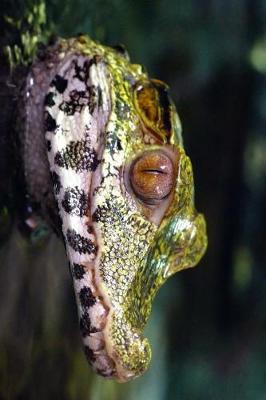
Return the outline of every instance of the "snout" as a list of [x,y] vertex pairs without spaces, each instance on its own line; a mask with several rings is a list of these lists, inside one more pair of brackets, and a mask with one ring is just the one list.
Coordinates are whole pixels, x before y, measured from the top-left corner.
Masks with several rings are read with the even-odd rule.
[[133,379],[145,372],[150,363],[151,357],[151,348],[148,341],[139,330],[133,327],[129,321],[127,321],[126,316],[122,314],[114,312],[112,315],[107,327],[106,334],[106,345],[109,355],[115,363],[116,368],[116,379],[121,382],[125,382]]

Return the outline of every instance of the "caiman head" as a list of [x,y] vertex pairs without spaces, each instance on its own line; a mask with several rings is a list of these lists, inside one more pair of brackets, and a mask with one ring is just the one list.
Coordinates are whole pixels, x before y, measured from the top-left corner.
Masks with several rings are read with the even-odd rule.
[[151,309],[152,300],[160,286],[174,273],[196,265],[206,249],[206,231],[204,217],[195,211],[193,196],[194,187],[191,163],[184,150],[182,143],[180,122],[166,84],[156,79],[150,79],[141,66],[130,63],[127,54],[94,42],[84,35],[74,39],[60,40],[52,51],[57,51],[56,66],[45,99],[45,118],[47,150],[54,190],[62,226],[62,231],[70,264],[79,314],[80,327],[88,360],[96,371],[102,375],[124,381],[134,378],[146,370],[151,358],[151,351],[149,343],[142,333]]

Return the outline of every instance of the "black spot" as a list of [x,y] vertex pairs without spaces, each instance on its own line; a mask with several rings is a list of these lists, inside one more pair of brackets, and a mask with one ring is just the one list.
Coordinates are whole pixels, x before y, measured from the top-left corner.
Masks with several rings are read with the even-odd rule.
[[90,234],[94,233],[93,232],[93,227],[91,225],[87,225],[87,232]]
[[90,318],[88,312],[86,312],[81,316],[80,321],[80,328],[82,336],[85,337],[89,335],[90,333],[94,333],[97,332],[97,329],[91,326]]
[[54,188],[55,193],[57,194],[59,193],[62,186],[61,184],[59,175],[54,171],[52,171],[51,174],[52,181]]
[[101,108],[103,104],[103,100],[102,91],[100,87],[100,86],[97,87],[98,95],[98,107]]
[[59,105],[59,109],[63,111],[66,115],[74,115],[76,112],[79,113],[82,111],[85,106],[88,106],[90,113],[92,114],[94,110],[97,103],[97,96],[98,92],[96,92],[96,90],[94,86],[86,86],[86,91],[82,90],[77,90],[75,89],[70,92],[69,96],[69,100],[65,100]]
[[89,335],[91,331],[91,327],[89,315],[87,312],[85,312],[80,319],[80,328],[82,336],[85,337]]
[[118,138],[117,139],[117,148],[119,151],[122,150],[121,140]]
[[54,86],[59,93],[63,93],[67,87],[68,81],[59,75],[56,75],[51,85]]
[[55,105],[54,96],[55,94],[51,92],[50,92],[46,95],[45,99],[44,104],[49,107],[53,107],[51,106]]
[[87,308],[91,307],[92,306],[96,303],[96,299],[95,298],[92,294],[91,289],[88,287],[83,287],[80,291],[79,296],[82,307]]
[[55,119],[52,117],[48,111],[46,111],[44,117],[45,129],[50,132],[56,131],[55,130],[57,127]]
[[93,352],[88,346],[84,346],[84,352],[87,359],[90,363],[94,362],[96,359],[96,358]]
[[87,214],[89,206],[89,201],[88,197],[83,190],[79,189],[77,186],[73,188],[67,188],[64,194],[64,197],[62,201],[62,206],[66,212],[70,214],[79,216],[81,217]]
[[97,252],[97,248],[91,240],[84,237],[79,234],[73,230],[68,229],[66,236],[67,241],[70,246],[76,251],[81,254],[96,254]]
[[89,71],[90,67],[92,64],[91,60],[86,60],[83,65],[83,66],[78,65],[78,63],[76,59],[74,62],[75,74],[72,78],[76,78],[81,81],[86,83],[88,81],[89,77]]
[[65,149],[60,152],[57,152],[54,160],[55,164],[61,167],[65,167],[67,169],[74,169],[77,173],[84,170],[91,171],[95,171],[100,161],[97,158],[97,154],[95,150],[88,146],[88,143],[85,141],[71,141],[66,147]]
[[82,265],[75,263],[73,265],[73,275],[75,279],[79,280],[83,278],[85,274],[85,267],[82,266]]
[[47,151],[50,152],[52,147],[51,146],[51,142],[52,141],[48,140],[46,142],[47,147]]
[[92,215],[92,221],[97,222],[101,221],[101,210],[99,208],[98,206]]
[[104,222],[107,218],[109,209],[105,206],[98,206],[95,210],[92,216],[92,221],[99,222]]

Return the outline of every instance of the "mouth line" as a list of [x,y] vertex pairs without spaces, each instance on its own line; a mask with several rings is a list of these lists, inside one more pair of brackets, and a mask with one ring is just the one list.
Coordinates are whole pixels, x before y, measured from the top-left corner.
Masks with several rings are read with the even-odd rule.
[[[113,116],[115,105],[114,87],[110,79],[107,65],[98,59],[81,54],[71,54],[58,68],[47,94],[52,101],[46,103],[46,140],[51,144],[47,154],[52,174],[57,178],[58,183],[54,191],[57,202],[62,223],[62,229],[71,271],[79,319],[80,330],[83,341],[86,358],[96,372],[105,377],[114,378],[118,381],[124,382],[136,376],[135,369],[131,365],[124,362],[119,344],[113,331],[117,312],[120,313],[112,299],[101,273],[101,264],[104,257],[105,245],[101,223],[95,217],[98,208],[101,204],[101,196],[97,194],[104,190],[105,164],[104,158],[107,140],[107,132],[114,130],[114,123]],[[131,349],[132,355],[135,349],[134,345]],[[64,91],[61,87],[64,82]],[[127,331],[122,334],[127,336]]]
[[[72,273],[78,310],[80,318],[80,328],[83,341],[85,354],[88,361],[96,372],[104,377],[113,378],[121,382],[125,382],[135,376],[134,372],[130,372],[129,370],[125,370],[119,361],[119,356],[116,357],[113,349],[113,345],[110,337],[112,316],[114,312],[114,307],[109,298],[108,293],[104,288],[100,274],[101,247],[101,230],[97,223],[93,220],[93,213],[96,209],[96,205],[94,201],[94,196],[100,184],[101,178],[101,161],[96,170],[90,176],[90,185],[89,189],[90,207],[87,214],[87,223],[90,227],[90,230],[94,237],[94,242],[97,248],[97,252],[93,261],[82,263],[83,270],[84,274],[81,280],[77,280],[75,272],[72,265]],[[81,293],[88,289],[90,290],[91,299],[84,302],[84,297]],[[104,148],[103,143],[98,146],[97,152],[98,158],[101,159]],[[100,134],[98,140],[104,142],[104,134]]]
[[116,375],[115,363],[108,353],[106,346],[105,329],[107,322],[110,309],[105,302],[96,282],[96,267],[94,262],[83,263],[84,273],[82,281],[77,283],[74,276],[73,277],[76,297],[80,319],[80,328],[83,341],[85,354],[88,361],[96,372],[106,377],[112,377]]
[[[95,371],[102,376],[111,378],[116,377],[116,372],[115,363],[108,351],[106,346],[108,341],[105,330],[107,324],[111,306],[106,294],[101,287],[101,279],[99,275],[99,267],[101,255],[101,234],[92,217],[94,203],[93,198],[101,176],[101,161],[96,170],[90,175],[89,198],[90,205],[87,216],[88,220],[87,226],[89,226],[90,230],[94,237],[94,241],[97,247],[97,252],[93,261],[83,263],[84,275],[81,283],[75,280],[75,274],[72,269],[72,273],[78,310],[80,318],[80,329],[84,345],[84,350],[87,360]],[[97,150],[97,154],[99,161],[103,153],[103,146],[100,145]],[[82,291],[89,289],[89,296],[81,296]],[[97,140],[101,140],[101,135],[99,135]]]
[[[47,87],[44,92],[45,97],[44,108],[45,138],[47,145],[47,153],[54,190],[54,196],[58,207],[60,223],[58,229],[63,235],[70,266],[79,319],[80,330],[83,341],[86,358],[96,372],[105,377],[114,378],[118,381],[125,382],[140,374],[134,360],[138,358],[137,352],[142,345],[140,336],[135,337],[124,313],[124,309],[116,304],[116,299],[103,276],[102,265],[108,266],[103,259],[110,250],[106,243],[113,232],[111,224],[107,237],[104,228],[96,217],[105,198],[104,180],[109,172],[108,159],[113,149],[108,141],[115,132],[117,96],[117,76],[113,78],[108,66],[109,60],[105,61],[103,56],[96,57],[94,47],[90,55],[80,49],[70,48],[68,54],[59,51],[58,59],[55,59],[53,71],[49,76]],[[126,345],[121,346],[120,337]],[[105,185],[109,185],[110,178]],[[110,151],[105,153],[106,148]]]
[[[81,280],[75,280],[76,276],[72,266],[72,272],[74,287],[80,322],[80,329],[84,345],[85,354],[88,361],[96,372],[105,377],[114,378],[118,378],[114,360],[107,348],[108,339],[106,329],[110,312],[111,305],[107,294],[102,286],[99,270],[101,255],[101,232],[92,216],[96,207],[94,197],[101,180],[102,174],[102,158],[104,150],[105,134],[105,130],[111,112],[110,107],[110,100],[106,95],[105,100],[105,107],[98,107],[94,116],[96,122],[94,131],[89,131],[86,140],[95,148],[98,161],[97,168],[87,175],[87,181],[89,205],[85,219],[80,221],[84,225],[83,229],[88,231],[93,236],[93,240],[96,250],[93,260],[82,263],[83,271],[84,274]],[[106,85],[101,67],[97,66],[97,75],[99,80],[99,84]]]
[[[94,298],[94,303],[91,308],[79,307],[80,301],[80,293],[83,288],[77,287],[75,290],[80,318],[80,327],[86,356],[93,369],[99,374],[105,377],[113,378],[120,382],[125,382],[133,378],[136,374],[132,371],[128,370],[121,364],[119,355],[115,351],[111,336],[112,328],[112,316],[115,312],[115,306],[109,298],[108,291],[103,282],[100,272],[100,266],[104,242],[102,235],[101,227],[98,222],[93,216],[98,207],[95,198],[102,184],[102,168],[106,137],[105,131],[109,131],[107,127],[111,112],[111,109],[109,109],[109,113],[107,113],[104,127],[97,132],[97,146],[96,151],[99,163],[95,171],[90,174],[89,195],[89,202],[90,206],[88,210],[87,217],[89,226],[94,237],[94,241],[97,247],[97,251],[94,260],[84,264],[87,276],[83,283],[89,287]],[[88,317],[86,322],[83,317]],[[86,330],[86,323],[89,329]],[[97,326],[95,320],[99,322]]]
[[101,178],[101,160],[104,149],[105,130],[111,111],[111,104],[106,69],[105,65],[90,57],[80,54],[72,54],[64,59],[56,69],[54,78],[51,82],[47,95],[52,101],[46,103],[46,117],[51,124],[46,124],[46,138],[51,144],[48,157],[52,174],[57,177],[59,184],[55,194],[62,223],[62,228],[71,271],[79,318],[79,322],[86,358],[96,372],[105,377],[117,377],[115,362],[108,351],[107,345],[109,333],[105,331],[111,306],[107,294],[102,286],[99,271],[99,266],[101,254],[100,232],[92,218],[93,193]]

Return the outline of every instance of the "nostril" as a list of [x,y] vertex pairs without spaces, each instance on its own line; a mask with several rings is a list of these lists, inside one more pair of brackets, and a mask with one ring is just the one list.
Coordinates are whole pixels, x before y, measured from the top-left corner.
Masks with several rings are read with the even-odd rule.
[[[116,377],[120,382],[125,382],[135,378],[145,372],[150,364],[151,356],[151,348],[147,338],[144,338],[141,332],[130,324],[123,315],[118,316],[113,314],[112,317],[112,323],[109,327],[110,331],[108,332],[113,334],[110,338],[108,352],[110,356],[114,359],[116,366]],[[117,335],[114,334],[116,331]]]
[[122,382],[128,381],[133,379],[144,373],[147,369],[150,363],[151,357],[151,348],[149,343],[147,339],[139,336],[136,340],[136,335],[132,342],[128,347],[127,351],[127,355],[125,355],[126,362],[123,362],[123,359],[117,361],[117,372],[118,380]]

